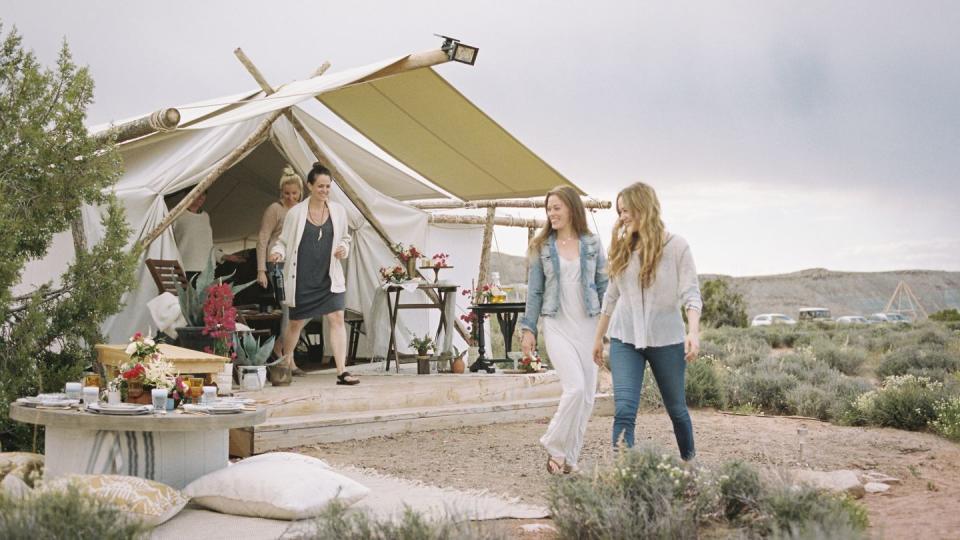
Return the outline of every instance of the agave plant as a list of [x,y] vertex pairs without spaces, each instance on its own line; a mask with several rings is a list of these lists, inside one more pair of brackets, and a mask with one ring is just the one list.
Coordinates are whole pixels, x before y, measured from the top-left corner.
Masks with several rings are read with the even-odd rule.
[[261,345],[257,339],[249,333],[243,333],[243,338],[239,338],[236,333],[233,335],[234,345],[234,350],[236,354],[235,364],[239,366],[268,366],[280,362],[280,358],[270,364],[266,364],[273,347],[276,337],[272,336]]
[[[212,252],[206,266],[193,280],[189,282],[186,288],[181,288],[178,283],[176,287],[181,310],[189,326],[200,327],[205,326],[203,308],[207,298],[207,291],[212,284],[218,281],[226,283],[234,274],[221,278],[216,278],[214,257]],[[256,281],[251,282],[236,286],[231,286],[234,296],[251,285]]]

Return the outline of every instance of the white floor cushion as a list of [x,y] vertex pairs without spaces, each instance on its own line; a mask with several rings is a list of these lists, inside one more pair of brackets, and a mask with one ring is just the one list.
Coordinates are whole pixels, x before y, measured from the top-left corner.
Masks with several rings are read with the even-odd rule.
[[237,464],[208,474],[190,483],[183,491],[195,504],[224,513],[245,516],[292,520],[309,518],[318,515],[329,502],[336,499],[348,505],[358,501],[370,492],[366,487],[346,477],[329,470],[325,465],[294,460],[261,459],[257,461],[244,460]]
[[246,458],[233,464],[235,466],[266,462],[277,463],[290,462],[316,466],[329,469],[329,465],[324,461],[320,459],[302,454],[287,452],[270,452]]

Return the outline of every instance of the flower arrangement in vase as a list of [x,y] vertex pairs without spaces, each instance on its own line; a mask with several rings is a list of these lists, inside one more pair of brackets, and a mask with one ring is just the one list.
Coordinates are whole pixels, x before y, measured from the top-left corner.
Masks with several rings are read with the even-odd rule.
[[398,243],[393,246],[394,251],[400,260],[404,262],[407,275],[412,279],[417,275],[417,271],[416,267],[418,258],[424,255],[423,253],[413,245],[406,246],[402,243]]
[[461,290],[461,295],[470,297],[469,298],[472,305],[486,304],[492,302],[494,293],[492,286],[487,284],[468,289]]
[[237,311],[233,304],[234,294],[231,285],[224,283],[220,283],[209,286],[206,299],[203,305],[204,322],[203,334],[213,339],[213,346],[204,347],[205,352],[234,359],[237,355],[233,349],[233,335],[236,330],[236,321]]
[[150,390],[158,388],[177,390],[177,383],[178,375],[175,371],[174,365],[166,359],[153,339],[137,332],[131,338],[125,351],[130,357],[130,361],[122,365],[119,374],[109,386],[119,390],[123,399],[129,402],[147,404],[151,403]]
[[398,265],[390,267],[382,267],[379,271],[381,277],[385,283],[392,284],[400,283],[407,280],[407,271],[401,266]]

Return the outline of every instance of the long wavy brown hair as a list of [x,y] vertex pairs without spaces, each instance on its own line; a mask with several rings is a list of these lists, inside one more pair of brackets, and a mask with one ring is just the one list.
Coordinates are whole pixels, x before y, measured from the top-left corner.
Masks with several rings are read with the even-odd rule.
[[666,238],[665,226],[661,218],[660,204],[654,189],[645,183],[637,182],[622,190],[617,197],[617,210],[622,206],[624,210],[630,212],[632,219],[632,225],[628,227],[618,220],[612,233],[608,269],[611,279],[624,273],[634,251],[638,251],[641,259],[641,268],[639,279],[641,287],[649,287],[654,281],[657,267],[661,259]]
[[[585,209],[577,191],[570,186],[562,185],[551,189],[545,196],[545,206],[549,205],[551,196],[558,197],[563,204],[570,210],[571,224],[578,235],[589,234]],[[541,248],[553,232],[554,232],[548,219],[545,224],[530,242],[528,249],[528,257],[538,256]]]

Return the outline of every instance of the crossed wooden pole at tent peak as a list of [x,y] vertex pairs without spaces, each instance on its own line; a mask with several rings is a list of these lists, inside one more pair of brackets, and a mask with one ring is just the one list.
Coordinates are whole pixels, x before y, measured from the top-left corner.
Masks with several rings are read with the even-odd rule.
[[[386,230],[350,183],[346,175],[339,171],[334,161],[329,158],[316,142],[299,119],[295,117],[290,108],[282,110],[282,113],[291,124],[300,137],[307,145],[314,154],[317,160],[325,164],[338,180],[338,185],[366,219],[392,252],[394,243]],[[258,69],[239,47],[233,52],[267,95],[272,95],[275,91]],[[456,329],[465,340],[470,340],[466,330],[458,321],[454,321]],[[423,291],[435,302],[440,302],[435,291],[428,289]],[[394,254],[399,258],[399,254]]]

